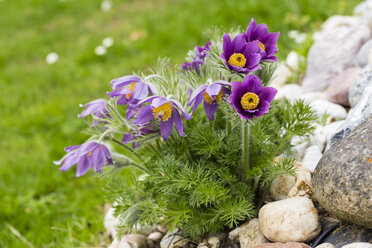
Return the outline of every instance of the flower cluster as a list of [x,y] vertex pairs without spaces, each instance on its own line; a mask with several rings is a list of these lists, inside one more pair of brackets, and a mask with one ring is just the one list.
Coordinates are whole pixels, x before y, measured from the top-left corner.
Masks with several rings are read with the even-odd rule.
[[273,55],[277,52],[277,48],[276,44],[280,33],[269,33],[266,24],[257,25],[253,18],[248,27],[246,32],[238,35],[232,40],[229,34],[225,34],[223,38],[223,52],[221,57],[229,69],[237,72],[246,74],[257,70],[261,68],[259,64],[262,61],[272,61],[277,62],[277,58]]
[[[206,66],[206,61],[210,59],[213,45],[217,46],[222,43],[217,41],[210,41],[203,47],[197,46],[194,50],[194,56],[192,61],[181,65],[184,71],[195,70],[197,73],[193,79],[194,83],[188,83],[187,80],[172,82],[166,80],[175,80],[162,75],[156,74],[145,77],[134,75],[124,76],[111,81],[112,91],[107,93],[112,103],[125,112],[125,118],[120,118],[119,123],[123,123],[127,126],[122,130],[119,125],[110,125],[118,117],[107,108],[109,102],[104,99],[99,99],[81,106],[85,108],[79,117],[93,116],[92,128],[97,128],[104,131],[95,142],[88,142],[80,146],[66,147],[67,155],[60,161],[56,162],[63,172],[77,163],[77,176],[84,175],[91,167],[96,173],[101,172],[104,164],[113,164],[109,150],[101,141],[108,136],[112,139],[117,134],[122,134],[122,139],[116,142],[125,145],[131,142],[133,151],[138,147],[142,145],[141,138],[156,134],[160,134],[164,141],[168,140],[171,136],[174,125],[179,135],[186,136],[184,129],[184,120],[190,120],[197,112],[202,101],[205,115],[210,121],[214,121],[216,112],[221,103],[230,104],[242,119],[251,119],[261,116],[269,111],[270,105],[276,94],[276,89],[269,87],[263,87],[261,79],[251,73],[261,68],[260,64],[270,61],[278,61],[274,55],[277,51],[276,43],[279,33],[269,33],[265,24],[257,25],[253,18],[246,31],[231,38],[229,34],[224,34],[222,41],[223,52],[217,56],[227,69],[239,74],[242,81],[225,80],[229,78],[211,68],[209,69],[216,74],[212,76],[204,75],[200,67]],[[189,91],[182,92],[182,85],[188,85]],[[247,74],[244,78],[240,74]],[[160,84],[157,80],[163,81]]]

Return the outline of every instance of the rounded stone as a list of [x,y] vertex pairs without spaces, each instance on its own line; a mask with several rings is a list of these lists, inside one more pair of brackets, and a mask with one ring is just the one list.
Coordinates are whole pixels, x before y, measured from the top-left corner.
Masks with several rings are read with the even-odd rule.
[[262,207],[259,212],[259,220],[260,232],[268,239],[274,242],[306,242],[312,240],[319,234],[321,228],[318,219],[318,214],[311,200],[305,197],[294,197],[289,199],[268,203]]
[[264,236],[260,233],[259,228],[259,222],[257,218],[255,218],[251,220],[245,225],[244,225],[239,233],[239,237],[240,247],[243,248],[254,248],[256,245],[268,242]]
[[354,242],[356,243],[352,243],[344,246],[341,248],[372,248],[372,244],[371,243],[361,242]]
[[370,228],[372,228],[372,155],[371,153],[372,149],[372,118],[369,118],[360,126],[355,129],[344,138],[332,146],[322,157],[317,166],[313,176],[313,189],[316,198],[323,207],[329,212],[344,220]]
[[335,246],[333,244],[329,243],[325,243],[321,244],[315,247],[316,248],[335,248]]
[[363,67],[367,65],[368,64],[368,60],[369,54],[372,48],[372,38],[365,43],[363,45],[359,50],[357,54],[356,61],[358,66]]

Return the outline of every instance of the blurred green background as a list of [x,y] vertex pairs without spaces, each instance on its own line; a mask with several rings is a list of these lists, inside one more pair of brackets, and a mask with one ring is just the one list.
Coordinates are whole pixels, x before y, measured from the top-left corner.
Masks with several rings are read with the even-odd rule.
[[[202,31],[217,25],[227,29],[240,25],[245,28],[253,16],[258,23],[266,22],[271,32],[282,32],[279,41],[279,58],[284,59],[289,51],[294,49],[305,56],[311,43],[311,32],[320,28],[321,23],[328,17],[335,14],[351,14],[353,7],[361,0],[222,0],[144,0],[112,1],[92,0],[0,0],[0,247],[107,247],[110,239],[104,234],[103,221],[105,180],[90,173],[77,180],[74,169],[65,173],[60,172],[52,162],[64,155],[63,147],[82,143],[87,136],[80,133],[87,125],[76,117],[81,110],[78,104],[106,96],[111,79],[154,65],[158,57],[171,57],[175,63],[181,63],[188,50],[197,45],[203,45],[208,41]],[[113,37],[114,43],[103,56],[98,56],[93,52],[105,37]],[[304,43],[297,44],[287,36],[290,29],[310,34]],[[59,54],[59,60],[54,64],[46,64],[45,57],[52,52]]]

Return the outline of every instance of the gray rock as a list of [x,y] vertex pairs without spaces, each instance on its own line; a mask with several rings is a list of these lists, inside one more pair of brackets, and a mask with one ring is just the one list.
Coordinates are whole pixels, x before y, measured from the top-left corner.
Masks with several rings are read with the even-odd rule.
[[371,243],[372,241],[372,230],[370,229],[366,229],[356,225],[352,225],[348,224],[350,225],[343,225],[333,231],[326,237],[323,240],[324,243],[329,243],[333,244],[336,248],[341,248],[344,246],[354,242],[367,242]]
[[332,146],[336,143],[342,139],[353,130],[357,127],[361,125],[365,120],[371,116],[372,112],[372,85],[366,88],[365,87],[362,97],[359,102],[354,108],[350,110],[347,117],[345,121],[338,129],[332,137],[331,140],[331,146]]
[[372,39],[368,41],[360,48],[360,49],[357,54],[356,61],[357,65],[360,67],[365,67],[369,62],[369,55],[371,51],[372,47]]
[[323,155],[317,166],[313,176],[313,186],[315,197],[326,210],[340,218],[369,228],[372,228],[372,167],[372,156],[371,152],[372,148],[372,118],[368,118],[364,123],[335,145]]
[[323,91],[330,83],[332,78],[347,68],[355,67],[355,60],[350,58],[354,58],[362,45],[371,37],[371,32],[368,26],[364,25],[356,25],[348,27],[344,26],[336,27],[332,29],[328,29],[321,33],[319,37],[311,48],[308,55],[308,63],[305,78],[302,85],[305,91]]
[[351,67],[340,73],[335,77],[332,80],[327,90],[327,99],[332,102],[344,106],[350,106],[349,99],[349,90],[351,86],[355,81],[356,80],[359,73],[360,73],[361,69],[360,67]]
[[372,244],[371,243],[361,242],[356,242],[349,244],[342,247],[343,248],[372,248]]
[[349,93],[349,100],[351,107],[355,107],[361,98],[366,87],[372,85],[372,64],[363,68],[361,72],[358,75],[355,82],[350,86]]
[[372,22],[372,0],[366,0],[364,1],[363,1],[354,8],[354,12],[357,16],[362,18],[363,22],[370,26],[371,26]]

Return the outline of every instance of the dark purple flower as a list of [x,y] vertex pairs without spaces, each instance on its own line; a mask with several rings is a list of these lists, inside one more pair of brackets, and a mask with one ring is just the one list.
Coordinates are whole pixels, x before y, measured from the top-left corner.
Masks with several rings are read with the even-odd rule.
[[53,161],[57,165],[61,165],[60,170],[65,171],[71,168],[75,164],[77,164],[76,176],[79,177],[83,175],[92,167],[95,173],[102,173],[102,169],[103,165],[107,162],[109,164],[113,164],[112,158],[110,153],[108,149],[105,145],[95,142],[89,142],[81,145],[66,147],[65,150],[68,153],[59,161]]
[[250,74],[244,78],[242,82],[232,81],[232,93],[229,98],[229,100],[232,105],[238,113],[243,119],[252,119],[250,118],[261,116],[269,111],[271,101],[273,100],[277,92],[276,88],[268,87],[263,87],[260,79],[252,74]]
[[196,46],[194,50],[195,50],[195,55],[192,62],[185,62],[180,66],[185,70],[194,70],[198,72],[199,74],[199,69],[204,63],[205,57],[209,56],[208,55],[208,51],[210,51],[210,48],[211,42],[207,42],[204,47]]
[[[92,115],[101,119],[104,119],[108,117],[111,118],[107,111],[106,100],[102,99],[99,99],[92,101],[84,105],[80,105],[80,106],[86,108],[77,116],[80,118],[84,117],[88,115]],[[102,122],[93,118],[93,122],[92,126],[95,126]]]
[[229,35],[225,33],[223,39],[223,52],[220,57],[224,60],[228,68],[237,72],[246,74],[254,71],[260,68],[259,63],[261,59],[259,41],[246,42],[245,37],[244,39],[244,34],[240,34],[235,37],[232,42]]
[[231,90],[226,86],[231,86],[231,84],[224,82],[216,82],[214,83],[200,86],[191,96],[188,105],[189,107],[194,102],[192,114],[195,111],[199,104],[203,101],[204,109],[206,115],[210,120],[214,121],[214,116],[218,106],[218,103],[227,95],[231,95]]
[[140,102],[139,105],[144,104],[142,103],[150,102],[150,104],[143,107],[139,112],[137,118],[133,123],[139,125],[149,124],[148,123],[155,118],[160,121],[161,134],[164,140],[167,140],[171,133],[172,132],[173,124],[175,124],[176,128],[181,136],[186,136],[183,132],[183,125],[181,116],[179,112],[180,110],[187,121],[192,118],[186,113],[178,102],[173,100],[169,100],[166,98],[158,96],[152,96]]
[[266,24],[261,24],[257,25],[254,19],[252,18],[251,22],[250,22],[248,27],[246,33],[244,33],[244,36],[247,42],[255,41],[259,41],[259,45],[261,50],[260,53],[262,57],[262,60],[270,60],[276,62],[278,62],[277,58],[273,55],[277,53],[277,46],[276,44],[279,36],[279,32],[275,33],[270,33],[268,32],[268,28]]
[[133,130],[134,133],[125,133],[122,138],[121,142],[125,144],[132,142],[132,146],[134,150],[135,149],[140,146],[140,142],[136,141],[135,141],[138,137],[143,136],[145,136],[155,132],[156,131],[152,129],[150,125],[143,125],[145,126],[140,126],[138,130]]

